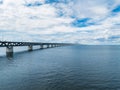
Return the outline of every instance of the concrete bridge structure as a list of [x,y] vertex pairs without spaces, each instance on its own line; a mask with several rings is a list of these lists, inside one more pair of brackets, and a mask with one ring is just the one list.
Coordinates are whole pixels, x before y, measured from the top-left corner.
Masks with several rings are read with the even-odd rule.
[[64,43],[45,43],[31,42],[18,42],[4,41],[0,41],[0,47],[6,47],[6,56],[8,57],[12,57],[13,55],[14,50],[13,49],[14,47],[23,46],[28,46],[28,51],[32,51],[33,50],[33,46],[40,46],[40,49],[49,48],[58,47],[63,46],[70,45],[72,44]]

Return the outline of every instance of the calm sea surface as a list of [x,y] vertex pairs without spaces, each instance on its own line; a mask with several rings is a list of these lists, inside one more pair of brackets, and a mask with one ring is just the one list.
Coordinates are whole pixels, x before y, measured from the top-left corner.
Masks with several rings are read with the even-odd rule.
[[[77,46],[72,46],[53,48],[41,50],[37,50],[30,52],[25,51],[23,52],[16,53],[14,54],[14,58],[12,60],[8,60],[5,56],[0,56],[0,90],[120,90],[120,46],[113,46],[115,45],[109,46],[89,46],[85,45],[79,46],[81,45],[75,45]],[[3,53],[1,49],[0,47],[1,53]]]

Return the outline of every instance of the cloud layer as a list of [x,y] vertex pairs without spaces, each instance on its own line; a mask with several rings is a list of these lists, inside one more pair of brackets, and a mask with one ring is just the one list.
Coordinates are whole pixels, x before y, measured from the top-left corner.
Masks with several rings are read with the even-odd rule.
[[23,41],[27,41],[48,42],[68,42],[72,43],[91,44],[120,44],[120,0],[91,0],[93,1],[87,0],[16,0],[18,1],[12,0],[0,0],[0,39],[2,40]]

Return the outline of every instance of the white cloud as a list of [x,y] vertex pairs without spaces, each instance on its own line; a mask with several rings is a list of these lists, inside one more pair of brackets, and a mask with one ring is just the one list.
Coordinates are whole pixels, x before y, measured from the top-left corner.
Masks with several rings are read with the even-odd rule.
[[30,3],[39,2],[43,4],[45,3],[45,0],[23,0],[27,3]]
[[[23,40],[25,41],[29,39],[29,40],[36,41],[42,41],[67,42],[71,42],[87,44],[98,44],[102,44],[106,43],[110,44],[115,43],[120,43],[119,38],[117,40],[113,41],[108,41],[110,37],[115,36],[119,36],[120,34],[120,27],[119,25],[120,15],[119,11],[116,15],[112,16],[112,14],[111,10],[112,10],[119,4],[120,0],[109,0],[111,1],[105,0],[92,0],[94,1],[86,0],[67,0],[70,2],[68,3],[59,3],[47,4],[46,5],[45,0],[16,0],[18,1],[12,0],[3,0],[3,4],[0,4],[0,30],[2,34],[3,32],[5,40]],[[87,22],[91,23],[95,23],[93,25],[82,27],[76,27],[70,24],[75,20],[78,19],[82,19],[80,18],[92,18]],[[34,6],[26,6],[26,4],[30,4],[35,2],[40,2],[41,4],[42,5]],[[106,41],[103,42],[99,41],[100,40],[97,40],[102,38]]]

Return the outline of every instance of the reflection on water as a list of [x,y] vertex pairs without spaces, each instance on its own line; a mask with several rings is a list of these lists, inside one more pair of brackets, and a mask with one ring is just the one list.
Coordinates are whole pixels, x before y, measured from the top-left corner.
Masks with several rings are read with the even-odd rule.
[[6,56],[9,60],[13,59],[13,52],[6,52]]
[[27,52],[29,51],[18,53],[14,53],[14,57],[12,60],[8,60],[5,56],[1,57],[0,58],[0,90],[119,90],[120,88],[120,57],[119,55],[120,51],[120,47],[118,46],[69,46],[67,47],[52,48],[50,49],[38,50],[31,52]]

